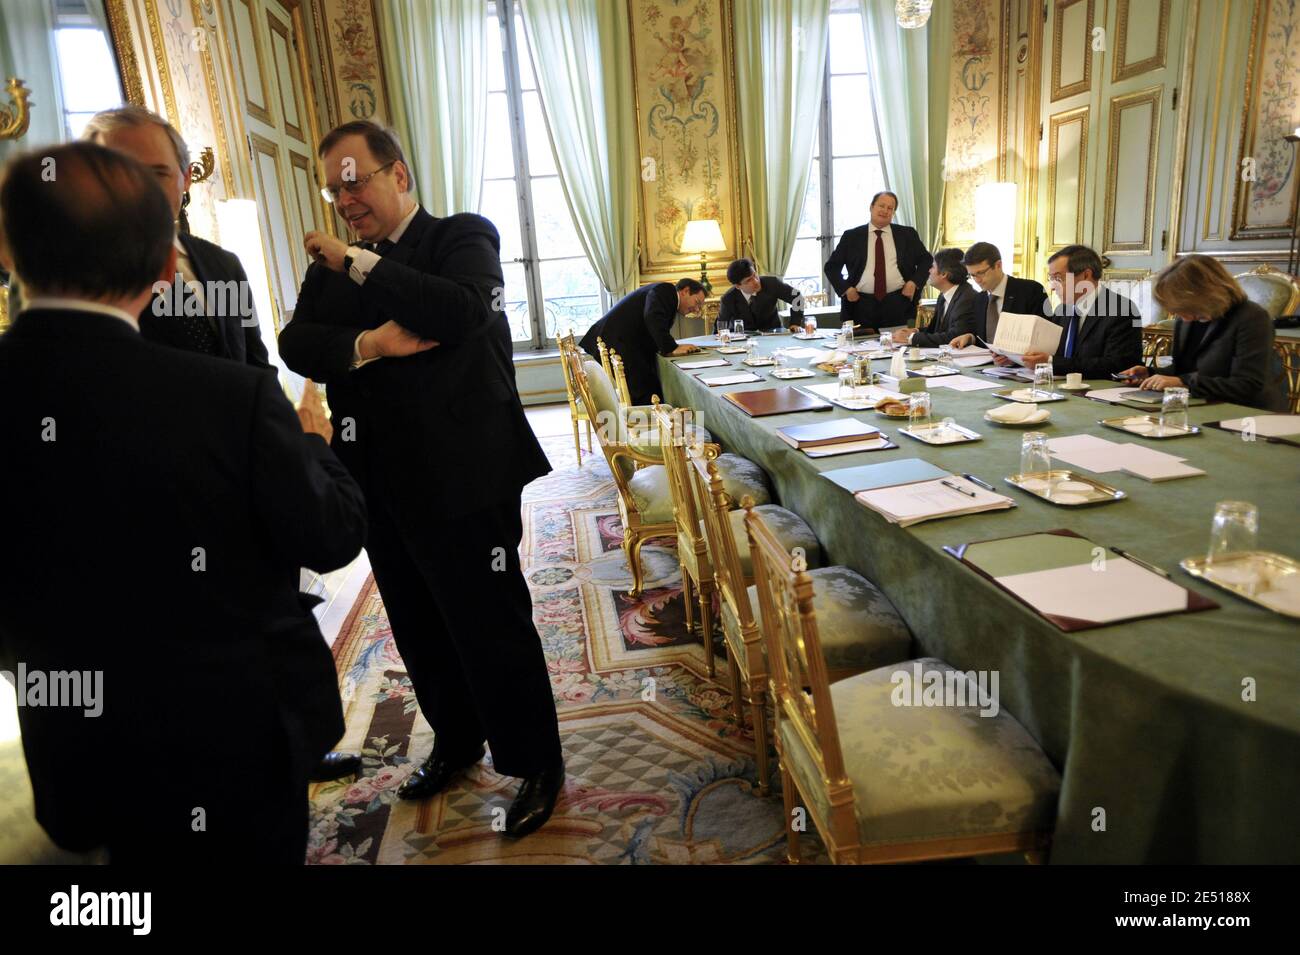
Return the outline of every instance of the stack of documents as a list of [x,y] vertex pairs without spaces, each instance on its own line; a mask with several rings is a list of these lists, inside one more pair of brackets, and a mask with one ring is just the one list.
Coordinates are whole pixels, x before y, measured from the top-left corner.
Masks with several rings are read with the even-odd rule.
[[999,317],[994,342],[989,347],[993,353],[1005,356],[1020,365],[1024,365],[1023,355],[1034,352],[1050,355],[1055,354],[1062,332],[1062,327],[1040,316],[1003,312]]
[[1008,497],[985,489],[959,476],[950,475],[943,478],[856,492],[855,499],[865,506],[879,513],[892,523],[905,527],[928,520],[1010,508],[1014,502]]
[[1206,474],[1203,470],[1188,465],[1185,459],[1138,444],[1114,442],[1091,435],[1083,434],[1049,440],[1049,451],[1053,457],[1069,465],[1097,473],[1119,471],[1154,482]]

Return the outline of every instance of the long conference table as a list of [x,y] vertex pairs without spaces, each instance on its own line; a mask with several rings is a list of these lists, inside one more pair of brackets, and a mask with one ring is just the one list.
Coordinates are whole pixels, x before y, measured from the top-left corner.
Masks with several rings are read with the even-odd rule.
[[[664,402],[691,409],[722,446],[759,464],[771,478],[777,501],[809,521],[822,545],[824,563],[847,565],[877,584],[901,613],[913,634],[915,656],[937,656],[961,671],[999,670],[1001,703],[1034,737],[1064,776],[1051,860],[1063,863],[1297,863],[1300,854],[1300,624],[1194,578],[1177,566],[1182,558],[1205,555],[1216,501],[1245,499],[1259,506],[1259,547],[1299,558],[1300,449],[1204,427],[1198,436],[1153,442],[1100,426],[1098,419],[1140,413],[1076,396],[1046,405],[1052,420],[1032,428],[998,426],[982,419],[985,411],[1004,402],[989,392],[931,388],[934,419],[949,417],[983,436],[973,443],[933,447],[897,433],[898,420],[840,409],[752,418],[721,397],[721,392],[834,382],[831,374],[787,382],[768,377],[772,367],[753,368],[762,382],[710,388],[697,377],[728,372],[724,367],[690,372],[660,357]],[[1106,548],[1115,546],[1169,572],[1173,580],[1216,601],[1219,609],[1148,618],[1067,634],[944,551],[941,547],[1061,528],[1071,529]],[[1009,486],[1002,479],[1018,471],[1021,436],[1038,429],[1053,437],[1080,434],[1137,442],[1184,457],[1207,474],[1154,484],[1116,471],[1094,476],[1128,494],[1125,500],[1083,508],[1058,507]],[[859,503],[820,471],[918,457],[955,473],[970,472],[1016,500],[1018,507],[900,527]],[[774,434],[776,428],[850,416],[879,426],[899,448],[814,459],[793,449]],[[1219,403],[1190,408],[1192,425],[1258,413],[1254,409]],[[775,335],[758,337],[759,353],[818,344]],[[721,356],[710,350],[693,357],[725,357],[740,372],[744,355]],[[877,359],[872,370],[885,372],[888,362]],[[811,366],[819,359],[806,358],[789,364]]]

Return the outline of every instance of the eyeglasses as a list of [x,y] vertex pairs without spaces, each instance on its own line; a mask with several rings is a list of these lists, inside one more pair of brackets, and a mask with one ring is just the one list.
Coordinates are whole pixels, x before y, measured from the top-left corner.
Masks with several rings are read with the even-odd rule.
[[362,192],[373,177],[393,165],[398,160],[392,160],[363,177],[356,180],[345,182],[339,187],[330,186],[322,187],[320,192],[325,202],[335,203],[341,191],[355,196]]
[[970,277],[976,279],[977,281],[993,270],[991,266],[983,269],[977,272],[972,269],[968,269],[968,273]]

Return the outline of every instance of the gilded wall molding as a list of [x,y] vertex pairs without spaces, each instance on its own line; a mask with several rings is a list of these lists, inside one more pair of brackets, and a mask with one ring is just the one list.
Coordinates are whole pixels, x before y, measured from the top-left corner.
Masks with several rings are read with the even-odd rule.
[[[1055,102],[1089,90],[1091,86],[1092,68],[1092,58],[1091,42],[1095,19],[1094,0],[1055,0],[1053,51],[1051,75],[1051,101]],[[1080,81],[1064,86],[1060,84],[1060,73],[1062,57],[1063,29],[1063,12],[1078,3],[1086,3],[1086,30],[1082,41],[1085,47],[1083,59],[1083,77]]]
[[[1164,84],[1158,86],[1111,98],[1109,114],[1107,193],[1104,212],[1103,255],[1114,253],[1151,254],[1153,245],[1152,227],[1155,197],[1157,192],[1155,180]],[[1149,128],[1142,239],[1135,242],[1116,242],[1114,234],[1118,179],[1117,173],[1123,114],[1126,110],[1138,108],[1149,105],[1151,120]]]
[[[250,0],[233,0],[240,4],[247,13],[251,38],[253,47],[252,54],[253,61],[257,74],[263,101],[261,105],[254,102],[249,94],[246,79],[244,86],[244,107],[250,115],[268,125],[275,126],[275,121],[271,109],[271,87],[268,82],[263,52],[254,9]],[[238,24],[234,23],[232,29],[234,34],[236,55],[240,65],[247,62],[240,38]]]
[[[1170,21],[1170,0],[1160,0],[1160,10],[1157,22],[1157,48],[1153,55],[1142,60],[1127,62],[1128,23],[1131,4],[1131,0],[1117,0],[1117,34],[1112,71],[1112,81],[1116,83],[1165,66],[1166,60],[1168,33]],[[1149,4],[1152,0],[1141,0],[1142,3]]]
[[1184,91],[1177,114],[1173,164],[1173,181],[1171,189],[1169,225],[1170,243],[1168,261],[1172,261],[1181,245],[1182,212],[1184,201],[1190,201],[1190,197],[1185,197],[1187,160],[1190,129],[1190,121],[1193,103],[1195,47],[1199,31],[1200,0],[1189,0],[1186,16],[1183,56],[1179,89]]
[[120,77],[125,97],[128,103],[142,106],[146,105],[141,71],[135,52],[131,28],[125,4],[126,0],[105,0],[105,9],[111,42],[117,62]]
[[199,0],[191,0],[191,8],[196,26],[201,25],[208,35],[208,40],[200,56],[203,66],[205,88],[208,94],[210,110],[217,141],[216,145],[218,160],[226,195],[231,197],[236,193],[233,175],[229,142],[221,106],[222,100],[216,78],[213,51],[213,44],[219,41],[216,32],[215,10],[204,11]]
[[165,45],[163,41],[156,3],[145,3],[145,16],[149,29],[154,59],[157,70],[166,115],[170,123],[179,131],[183,128],[176,102]]
[[[1085,222],[1084,186],[1088,152],[1088,134],[1091,106],[1085,105],[1050,116],[1049,121],[1049,136],[1047,157],[1048,175],[1048,198],[1046,214],[1046,234],[1048,241],[1047,256],[1052,254],[1066,245],[1082,241]],[[1068,242],[1056,242],[1056,217],[1058,182],[1057,175],[1059,167],[1058,154],[1060,128],[1077,122],[1080,127],[1080,140],[1077,166],[1076,211],[1075,233]]]

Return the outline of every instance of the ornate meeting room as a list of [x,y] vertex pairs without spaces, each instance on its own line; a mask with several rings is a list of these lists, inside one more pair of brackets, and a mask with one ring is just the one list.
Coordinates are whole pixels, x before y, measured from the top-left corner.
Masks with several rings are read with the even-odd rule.
[[199,868],[280,865],[910,865],[1042,877],[1028,866],[1300,864],[1300,7],[1284,0],[0,0],[0,805],[0,864]]

